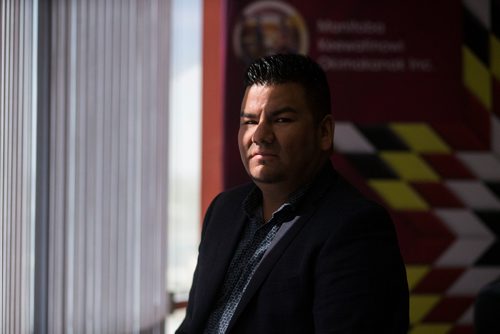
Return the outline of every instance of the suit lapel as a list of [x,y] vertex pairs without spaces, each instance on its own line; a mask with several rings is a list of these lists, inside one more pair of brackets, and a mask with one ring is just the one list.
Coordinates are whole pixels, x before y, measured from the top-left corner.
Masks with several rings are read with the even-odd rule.
[[207,275],[214,285],[215,290],[220,287],[235,251],[246,221],[245,215],[240,215],[238,216],[232,216],[225,218],[227,219],[224,223],[225,227],[220,231],[219,237],[216,245],[214,245],[213,254],[209,256],[211,262],[207,268],[208,270]]
[[310,212],[308,215],[300,217],[281,239],[271,250],[262,261],[254,274],[245,291],[237,307],[226,332],[229,333],[234,324],[243,311],[246,307],[248,303],[258,290],[267,277],[274,266],[288,246],[310,218],[311,214]]
[[198,331],[203,331],[203,327],[211,311],[217,300],[217,296],[218,290],[221,286],[228,267],[237,245],[246,220],[245,216],[238,207],[233,210],[229,210],[213,218],[217,220],[216,231],[210,231],[205,242],[207,246],[204,258],[203,270],[200,273],[198,279],[198,285],[203,286],[203,290],[199,292],[197,300],[200,306],[198,310],[198,315],[194,318],[200,320],[197,326]]

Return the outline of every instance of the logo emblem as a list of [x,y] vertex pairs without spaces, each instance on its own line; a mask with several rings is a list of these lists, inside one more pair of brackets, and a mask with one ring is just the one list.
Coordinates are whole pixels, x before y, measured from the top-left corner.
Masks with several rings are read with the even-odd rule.
[[307,29],[303,19],[299,13],[290,5],[280,1],[257,1],[245,7],[235,26],[233,33],[233,45],[236,55],[245,62],[249,63],[255,59],[263,56],[280,53],[296,53],[307,54],[309,45],[309,39]]

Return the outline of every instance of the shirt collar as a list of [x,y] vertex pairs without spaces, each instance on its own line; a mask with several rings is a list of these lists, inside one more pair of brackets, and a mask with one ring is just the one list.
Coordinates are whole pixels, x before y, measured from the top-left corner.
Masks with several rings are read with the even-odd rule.
[[[262,193],[258,187],[254,185],[254,187],[249,193],[243,203],[243,207],[244,211],[248,217],[255,217],[260,210],[262,206]],[[282,211],[293,212],[304,197],[307,192],[311,186],[311,183],[309,183],[290,194],[287,201],[272,215]]]

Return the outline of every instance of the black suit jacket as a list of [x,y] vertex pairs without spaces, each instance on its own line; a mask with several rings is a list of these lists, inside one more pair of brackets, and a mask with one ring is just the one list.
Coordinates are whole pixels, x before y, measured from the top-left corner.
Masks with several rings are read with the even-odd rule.
[[[300,217],[263,260],[254,275],[239,304],[228,328],[227,333],[406,333],[408,326],[408,290],[404,265],[402,261],[394,228],[390,218],[383,208],[365,198],[334,171],[328,163],[299,205],[297,212]],[[202,333],[213,306],[246,221],[242,203],[254,185],[250,184],[223,193],[216,197],[207,211],[204,222],[198,260],[190,293],[186,317],[176,333]]]

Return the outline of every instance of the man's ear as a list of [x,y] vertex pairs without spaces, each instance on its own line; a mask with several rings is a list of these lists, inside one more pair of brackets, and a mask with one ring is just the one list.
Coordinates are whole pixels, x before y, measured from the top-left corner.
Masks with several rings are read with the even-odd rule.
[[321,149],[325,151],[333,150],[334,127],[334,123],[333,116],[331,115],[326,115],[322,120],[319,125],[319,129],[320,143]]

